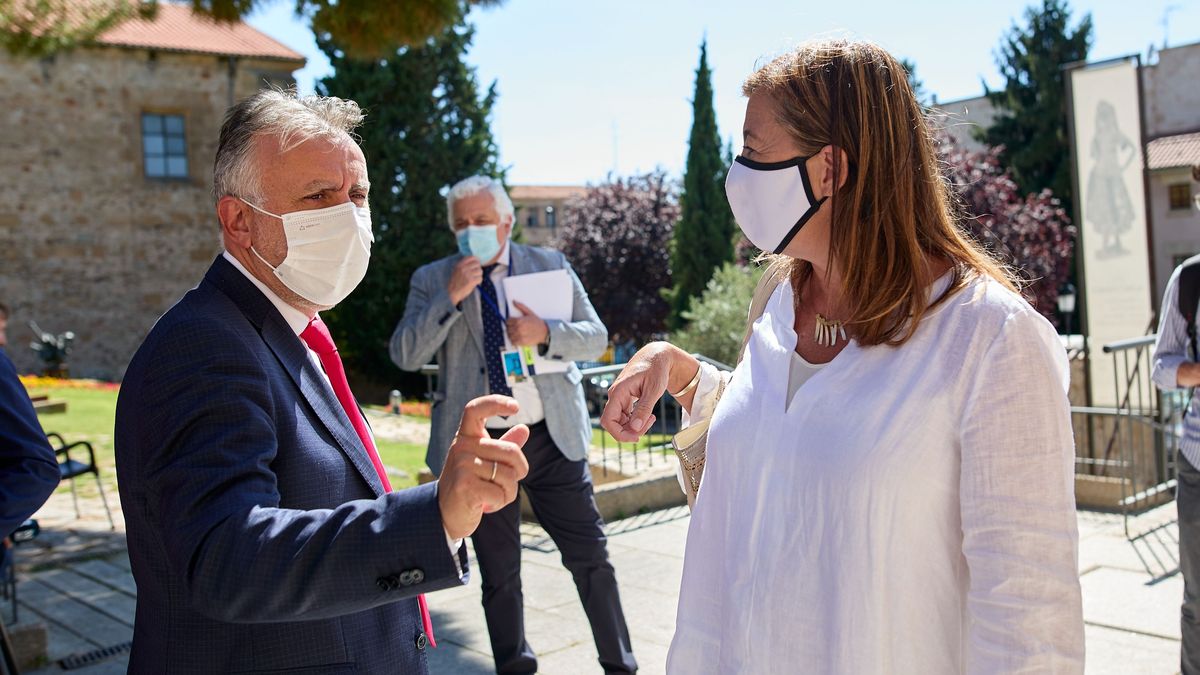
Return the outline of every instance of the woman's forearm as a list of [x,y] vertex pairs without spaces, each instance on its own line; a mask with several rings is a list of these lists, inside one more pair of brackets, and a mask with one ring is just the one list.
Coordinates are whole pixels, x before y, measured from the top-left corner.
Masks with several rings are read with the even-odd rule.
[[690,414],[696,391],[696,386],[688,387],[699,374],[700,362],[689,353],[673,345],[669,345],[671,361],[667,391],[673,394],[687,388],[686,392],[675,398],[681,407]]

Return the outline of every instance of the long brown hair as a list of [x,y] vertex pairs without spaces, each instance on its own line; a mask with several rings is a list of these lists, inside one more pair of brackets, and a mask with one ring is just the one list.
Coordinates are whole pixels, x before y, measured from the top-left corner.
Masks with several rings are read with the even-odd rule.
[[[956,225],[958,206],[939,167],[932,134],[901,65],[883,49],[869,42],[830,39],[806,43],[766,64],[744,81],[743,94],[765,93],[774,103],[777,119],[808,157],[828,145],[835,147],[833,175],[841,175],[839,148],[845,151],[848,162],[846,183],[831,196],[830,257],[840,263],[843,297],[851,311],[846,324],[861,345],[901,344],[911,337],[925,313],[977,276],[987,276],[1016,291],[1015,277]],[[770,256],[771,272],[789,277],[798,297],[813,268],[808,262],[782,256]],[[929,258],[951,261],[953,279],[947,291],[932,304],[928,300]]]

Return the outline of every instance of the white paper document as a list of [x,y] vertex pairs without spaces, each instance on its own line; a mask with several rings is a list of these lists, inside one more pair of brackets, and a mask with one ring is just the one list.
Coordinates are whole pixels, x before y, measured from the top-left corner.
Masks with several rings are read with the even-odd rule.
[[[514,303],[519,302],[527,307],[543,320],[571,321],[573,313],[573,285],[566,269],[561,269],[506,277],[503,280],[507,307],[509,316],[520,316],[524,314]],[[554,372],[565,372],[572,362],[547,359],[537,355],[534,348],[533,353],[533,365],[536,375]]]

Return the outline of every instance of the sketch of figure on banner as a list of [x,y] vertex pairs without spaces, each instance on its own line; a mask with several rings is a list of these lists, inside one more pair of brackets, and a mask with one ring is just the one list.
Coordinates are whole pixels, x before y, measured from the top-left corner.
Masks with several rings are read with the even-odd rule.
[[1102,235],[1102,246],[1097,252],[1097,257],[1104,258],[1126,255],[1130,252],[1121,244],[1120,237],[1131,229],[1135,216],[1124,178],[1125,170],[1137,155],[1135,146],[1119,127],[1114,106],[1107,99],[1097,102],[1095,131],[1090,148],[1090,156],[1094,162],[1088,181],[1087,200],[1087,217],[1095,227],[1095,231]]

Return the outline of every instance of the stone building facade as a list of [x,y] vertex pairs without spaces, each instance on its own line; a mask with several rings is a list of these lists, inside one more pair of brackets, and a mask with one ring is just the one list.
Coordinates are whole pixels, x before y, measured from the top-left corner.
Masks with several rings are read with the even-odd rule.
[[1147,143],[1148,199],[1155,287],[1154,305],[1159,303],[1174,267],[1184,260],[1200,252],[1200,216],[1193,199],[1200,186],[1192,177],[1192,167],[1200,164],[1200,42],[1161,50],[1154,62],[1141,68],[1142,112]]
[[95,45],[39,60],[16,59],[0,51],[0,301],[11,307],[8,353],[22,372],[36,371],[40,363],[27,345],[34,336],[27,326],[32,319],[49,332],[73,331],[77,337],[69,361],[71,376],[120,379],[134,351],[158,317],[199,280],[220,249],[219,228],[210,191],[212,164],[224,112],[231,103],[253,93],[265,84],[291,85],[293,72],[304,65],[304,57],[244,24],[218,25],[192,16],[188,8],[163,2],[155,21],[130,21],[103,35]]
[[515,222],[520,225],[522,234],[526,243],[541,246],[553,246],[557,232],[569,203],[586,195],[587,189],[583,186],[513,185],[508,192],[514,206]]

